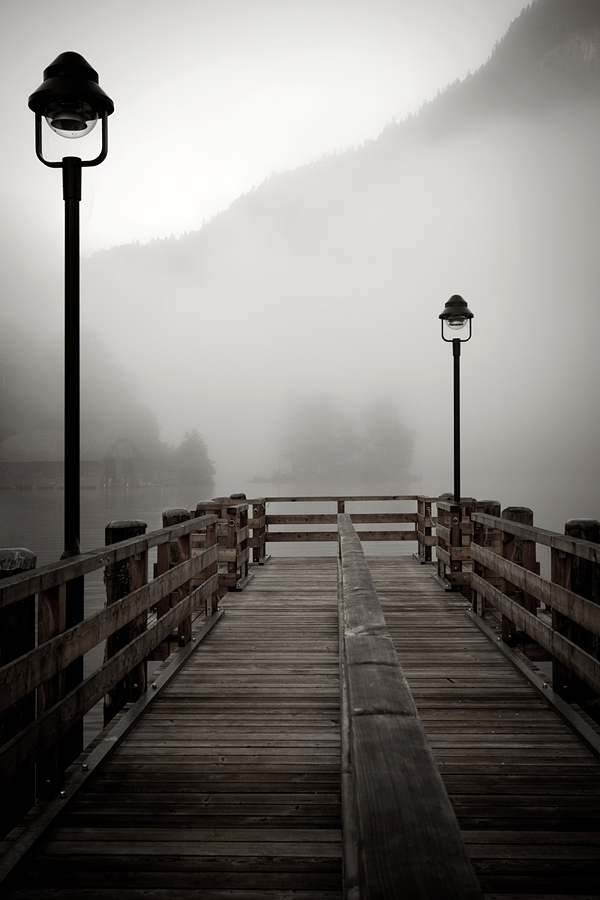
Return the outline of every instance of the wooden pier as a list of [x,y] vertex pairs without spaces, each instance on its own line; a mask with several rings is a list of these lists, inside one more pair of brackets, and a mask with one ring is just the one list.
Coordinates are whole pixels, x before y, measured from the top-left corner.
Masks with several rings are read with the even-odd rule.
[[[212,898],[318,900],[411,897],[510,900],[600,897],[600,729],[565,689],[561,695],[552,689],[551,659],[537,642],[534,662],[516,649],[506,617],[512,602],[520,630],[532,596],[541,592],[563,610],[568,598],[573,619],[583,617],[592,634],[600,631],[594,602],[578,597],[565,583],[564,564],[551,583],[522,565],[524,555],[503,553],[513,529],[522,541],[567,543],[574,557],[597,565],[597,545],[496,518],[473,503],[455,535],[440,522],[441,562],[431,565],[437,519],[431,517],[431,499],[419,498],[418,513],[355,513],[353,517],[389,528],[391,515],[418,548],[417,554],[366,558],[343,500],[336,497],[338,557],[266,558],[271,533],[266,503],[254,501],[254,517],[207,509],[143,539],[170,548],[171,569],[157,564],[156,580],[118,601],[139,621],[141,596],[163,610],[120,651],[139,679],[138,653],[148,654],[148,642],[163,647],[181,615],[193,623],[141,695],[131,697],[94,743],[69,763],[59,790],[38,801],[1,843],[0,888],[7,900],[80,897],[84,900]],[[40,767],[47,772],[50,709],[9,740],[1,752],[1,772],[28,772],[41,744]],[[48,661],[33,650],[0,670],[0,687],[19,703],[18,671],[26,693],[48,680]],[[46,598],[57,571],[20,574],[4,581],[0,609],[9,609],[35,590]],[[103,566],[141,555],[139,536],[98,552]],[[596,670],[595,657],[569,641],[576,678]],[[505,576],[528,581],[526,596],[499,582],[485,553],[496,553]],[[552,628],[550,607],[537,610],[530,631]],[[310,515],[300,513],[270,524],[296,527]],[[168,586],[171,605],[160,607],[158,581]],[[566,668],[565,651],[557,635],[555,665]],[[484,596],[502,588],[504,600],[495,608]],[[481,567],[478,575],[463,548],[472,545]],[[452,505],[439,499],[438,518],[452,514]],[[99,684],[106,686],[112,661],[106,660]],[[217,552],[227,588],[218,587]],[[15,747],[27,758],[20,766]],[[82,568],[96,566],[89,555]]]

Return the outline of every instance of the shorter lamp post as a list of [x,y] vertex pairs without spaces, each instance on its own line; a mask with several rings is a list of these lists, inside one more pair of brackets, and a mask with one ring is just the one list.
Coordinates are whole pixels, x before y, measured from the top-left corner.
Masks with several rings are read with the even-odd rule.
[[[35,135],[37,156],[46,166],[63,169],[63,196],[65,204],[65,374],[64,425],[64,558],[80,553],[80,315],[79,204],[81,197],[81,167],[97,166],[106,158],[108,147],[107,118],[114,110],[114,103],[99,86],[98,74],[80,54],[67,52],[59,55],[44,72],[44,81],[29,98],[28,106],[35,114]],[[102,144],[100,152],[94,159],[84,160],[74,156],[66,156],[60,161],[46,160],[42,146],[42,116],[54,132],[67,139],[80,138],[90,133],[100,118],[102,123]]]
[[[442,340],[452,343],[454,364],[454,504],[460,504],[460,376],[460,365],[461,343],[468,341],[471,337],[472,331],[471,321],[474,315],[469,309],[465,300],[460,295],[453,295],[446,303],[443,311],[440,315]],[[463,330],[468,322],[468,337],[455,336],[446,337],[446,329],[454,332]]]

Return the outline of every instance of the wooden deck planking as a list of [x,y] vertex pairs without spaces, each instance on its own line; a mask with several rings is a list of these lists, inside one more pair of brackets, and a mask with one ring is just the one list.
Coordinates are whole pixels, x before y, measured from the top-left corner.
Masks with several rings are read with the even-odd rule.
[[490,900],[532,898],[600,898],[600,761],[589,751],[464,615],[468,604],[461,595],[443,592],[430,576],[431,567],[421,567],[411,558],[372,560],[371,569],[387,623],[451,799],[484,894]]
[[[225,596],[226,616],[65,816],[60,826],[27,865],[25,873],[6,900],[80,897],[84,900],[207,898],[325,900],[341,897],[339,692],[336,561],[332,558],[272,559],[243,591]],[[442,591],[425,568],[408,557],[369,560],[389,627],[487,900],[576,897],[580,900],[600,897],[600,764],[467,618],[465,598]]]
[[336,560],[323,558],[312,560],[277,560],[262,568],[242,593],[230,593],[224,598],[225,616],[66,815],[63,822],[26,866],[27,871],[9,897],[20,900],[43,897],[80,897],[85,900],[149,897],[265,898],[294,896],[295,900],[333,900],[342,896],[340,768],[340,722]]

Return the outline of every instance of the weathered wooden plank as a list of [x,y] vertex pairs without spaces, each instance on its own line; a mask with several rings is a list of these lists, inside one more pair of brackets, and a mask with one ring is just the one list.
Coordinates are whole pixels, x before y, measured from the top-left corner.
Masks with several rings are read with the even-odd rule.
[[547,581],[535,573],[515,564],[484,548],[472,544],[473,559],[481,563],[522,590],[526,591],[537,599],[573,620],[595,634],[600,634],[600,606],[552,582]]
[[[327,502],[338,503],[343,499],[344,503],[366,502],[416,501],[422,499],[437,501],[437,497],[425,498],[420,498],[416,495],[347,495],[342,498],[338,495],[325,495],[321,496],[304,496],[282,497],[267,497],[261,498],[260,502],[266,504],[279,503],[318,503]],[[257,500],[248,500],[249,505],[260,501]]]
[[[305,524],[314,525],[337,524],[337,514],[322,514],[269,514],[266,520],[268,525],[290,525]],[[364,513],[350,513],[352,523],[387,524],[414,523],[417,519],[416,513]]]
[[[449,898],[480,897],[479,887],[465,852],[456,820],[434,761],[407,682],[398,662],[359,540],[347,515],[339,515],[341,575],[341,625],[344,650],[343,665],[348,694],[350,756],[352,763],[353,800],[356,813],[356,840],[359,863],[358,888],[362,897],[415,896]],[[436,859],[435,868],[428,862]]]
[[277,532],[269,531],[267,536],[268,542],[289,542],[293,543],[304,542],[313,542],[322,541],[337,542],[338,538],[337,532],[318,531],[302,532]]
[[472,587],[531,637],[542,647],[596,691],[600,693],[600,661],[588,654],[502,593],[497,588],[473,573]]
[[480,513],[472,513],[472,521],[501,530],[521,538],[543,544],[552,548],[580,558],[589,560],[596,563],[600,563],[600,546],[595,543],[558,534],[551,531],[510,521]]
[[181,536],[214,524],[218,521],[216,516],[211,515],[194,518],[179,525],[151,532],[142,537],[129,539],[110,546],[82,553],[75,557],[63,560],[35,569],[33,574],[24,573],[7,579],[0,584],[0,608],[40,592],[54,588],[61,584],[136,555],[143,553],[163,543],[177,539]]
[[64,697],[59,706],[50,709],[0,750],[0,777],[7,777],[35,761],[48,750],[67,732],[73,722],[78,720],[102,698],[108,689],[119,681],[138,662],[144,660],[155,647],[193,610],[215,592],[217,583],[217,575],[211,578],[156,622],[152,628],[142,634]]
[[[472,843],[495,847],[486,857],[485,851],[473,853],[473,861],[486,896],[511,896],[523,887],[529,897],[579,896],[586,884],[580,880],[598,868],[594,850],[588,860],[583,845],[600,846],[599,763],[514,671],[499,672],[497,662],[490,665],[489,652],[495,653],[494,645],[465,630],[467,602],[449,602],[455,596],[437,591],[414,594],[412,575],[404,580],[397,568],[410,562],[373,560],[375,586],[385,583],[388,590],[380,593],[385,615],[435,756],[468,844],[474,829],[477,834]],[[568,847],[554,855],[550,852],[537,853],[537,845]],[[527,847],[520,860],[510,852],[510,844]],[[562,841],[563,836],[581,834],[583,829],[590,830],[583,840]],[[587,875],[577,875],[577,866],[589,867]],[[566,872],[571,872],[575,878],[569,885]],[[506,872],[518,872],[519,882]]]
[[[294,588],[298,567],[289,568],[290,588],[276,588],[270,575],[264,580],[271,585],[263,593],[256,577],[243,594],[227,594],[222,602],[226,612],[219,633],[214,632],[182,678],[171,684],[158,701],[159,708],[116,752],[103,777],[89,787],[72,807],[53,840],[42,848],[24,880],[23,889],[68,891],[75,886],[76,896],[86,898],[98,884],[112,884],[119,899],[130,890],[152,891],[158,883],[174,897],[173,889],[209,896],[215,885],[237,896],[283,896],[291,891],[300,898],[305,888],[315,897],[342,900],[340,812],[339,686],[336,561],[332,559],[316,564],[321,574],[308,580],[308,601]],[[296,639],[294,630],[305,625],[302,641]]]
[[198,574],[217,558],[217,547],[212,547],[178,567],[170,570],[127,596],[86,619],[85,621],[50,639],[16,661],[0,669],[0,710],[9,705],[64,669],[69,664],[138,616],[163,597],[175,590],[192,576]]
[[357,533],[359,540],[364,541],[417,541],[417,532],[412,530],[395,530],[393,531],[381,531],[367,532],[361,531]]
[[[334,856],[301,854],[319,831],[339,832],[339,705],[335,689],[321,688],[321,679],[335,680],[337,649],[334,602],[336,561],[281,560],[263,567],[245,593],[226,595],[226,628],[206,645],[206,654],[173,685],[127,748],[114,757],[103,775],[65,817],[66,832],[27,866],[26,881],[18,888],[31,896],[91,897],[96,888],[105,900],[161,891],[171,899],[196,891],[205,896],[270,896],[341,896],[341,843]],[[487,894],[536,897],[579,894],[597,878],[600,780],[597,761],[566,731],[512,670],[499,669],[495,651],[465,617],[466,600],[440,590],[424,568],[406,558],[372,561],[387,622],[437,762],[452,799],[479,879]],[[352,654],[356,668],[369,665],[369,652],[387,668],[391,652],[370,638]],[[281,829],[289,836],[301,829],[301,841],[266,842]],[[234,854],[238,843],[265,855]],[[244,834],[250,839],[229,844],[227,830],[231,825],[231,837]],[[412,718],[388,714],[379,716],[392,723]],[[393,754],[382,766],[407,765]],[[311,736],[323,745],[307,752]],[[290,580],[285,587],[276,583],[283,572]],[[202,841],[200,835],[218,834],[219,840]],[[279,666],[281,684],[272,681]],[[211,842],[222,852],[210,853]],[[189,835],[181,843],[177,831]]]

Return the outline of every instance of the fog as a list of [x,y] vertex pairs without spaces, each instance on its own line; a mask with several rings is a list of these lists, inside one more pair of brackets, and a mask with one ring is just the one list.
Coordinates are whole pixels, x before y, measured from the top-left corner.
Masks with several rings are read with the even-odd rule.
[[[238,490],[256,476],[266,478],[281,468],[281,444],[291,409],[326,399],[350,421],[358,421],[365,407],[384,400],[415,440],[412,460],[386,481],[389,492],[438,494],[452,489],[452,350],[440,337],[439,314],[450,294],[461,293],[475,314],[472,338],[462,351],[462,494],[533,508],[537,525],[560,530],[569,517],[600,517],[600,492],[596,472],[600,439],[598,410],[599,256],[598,103],[564,61],[584,59],[557,49],[558,66],[547,64],[551,85],[538,85],[523,99],[519,90],[533,78],[514,31],[514,55],[496,62],[487,81],[481,72],[449,90],[407,121],[387,126],[378,139],[268,178],[187,235],[97,251],[84,259],[82,269],[82,318],[130,381],[138,399],[156,415],[165,441],[176,444],[185,431],[198,428],[217,467],[217,482]],[[34,268],[19,249],[4,265],[4,286],[46,334],[62,333],[61,205],[57,196],[55,232]],[[585,70],[598,90],[598,63]],[[600,45],[592,43],[592,59],[600,59]],[[521,82],[511,81],[516,60]],[[325,486],[315,479],[314,493]]]

